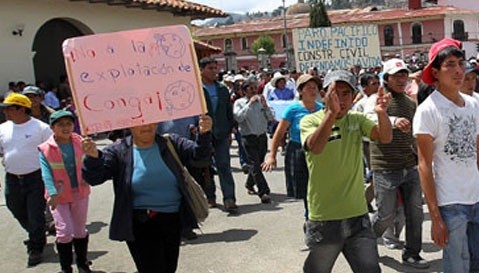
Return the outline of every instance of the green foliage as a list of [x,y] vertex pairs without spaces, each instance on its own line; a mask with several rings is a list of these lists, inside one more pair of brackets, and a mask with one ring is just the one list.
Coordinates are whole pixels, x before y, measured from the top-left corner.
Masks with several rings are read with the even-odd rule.
[[272,17],[281,16],[283,13],[283,8],[284,7],[280,6],[278,7],[271,12]]
[[264,48],[266,50],[266,54],[270,56],[274,54],[275,52],[275,44],[274,40],[271,36],[265,35],[258,37],[253,43],[251,47],[252,52],[256,55],[258,55],[258,51],[260,48]]
[[310,0],[311,7],[310,16],[310,20],[309,27],[312,28],[323,27],[327,27],[331,26],[331,22],[329,19],[323,0]]

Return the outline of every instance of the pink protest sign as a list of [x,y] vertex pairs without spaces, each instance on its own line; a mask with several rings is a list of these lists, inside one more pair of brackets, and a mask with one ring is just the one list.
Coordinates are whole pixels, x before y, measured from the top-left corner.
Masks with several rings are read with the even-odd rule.
[[190,33],[186,26],[178,25],[118,32],[80,37],[65,40],[63,44],[63,50],[69,78],[76,107],[78,111],[83,134],[89,134],[179,118],[196,115],[205,111],[204,100],[198,66]]

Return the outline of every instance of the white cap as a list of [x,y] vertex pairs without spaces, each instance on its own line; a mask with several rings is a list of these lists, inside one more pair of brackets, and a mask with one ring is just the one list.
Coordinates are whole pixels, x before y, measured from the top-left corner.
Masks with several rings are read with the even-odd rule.
[[238,74],[234,76],[234,82],[239,81],[244,81],[246,80],[242,74]]
[[403,60],[397,58],[393,58],[383,63],[383,72],[386,74],[391,75],[403,70],[405,70],[409,73],[410,72],[407,66]]
[[228,76],[224,78],[225,83],[226,82],[230,82],[234,83],[234,77],[232,76]]

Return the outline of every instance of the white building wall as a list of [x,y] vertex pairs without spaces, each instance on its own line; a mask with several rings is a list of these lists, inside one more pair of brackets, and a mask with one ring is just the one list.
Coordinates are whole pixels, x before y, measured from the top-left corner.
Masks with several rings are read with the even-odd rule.
[[479,10],[479,2],[476,0],[438,0],[438,5],[445,6],[453,6],[461,8],[475,10]]
[[[72,19],[80,22],[85,25],[94,33],[101,33],[132,29],[178,24],[190,25],[191,18],[187,16],[174,16],[168,12],[159,12],[155,10],[144,10],[140,8],[127,8],[123,6],[111,6],[104,3],[98,3],[94,4],[82,1],[54,0],[2,0],[0,11],[0,95],[8,88],[8,82],[22,80],[28,83],[34,83],[33,55],[32,48],[35,36],[40,27],[49,20],[57,18]],[[20,25],[24,25],[23,36],[11,34]]]
[[479,41],[479,13],[475,14],[476,15],[471,15],[447,14],[444,21],[445,25],[444,27],[445,31],[446,37],[451,37],[451,33],[453,32],[453,24],[455,20],[463,20],[464,24],[465,30],[468,34],[468,41],[463,42],[463,48],[466,54],[466,58],[472,57],[477,55],[476,43]]

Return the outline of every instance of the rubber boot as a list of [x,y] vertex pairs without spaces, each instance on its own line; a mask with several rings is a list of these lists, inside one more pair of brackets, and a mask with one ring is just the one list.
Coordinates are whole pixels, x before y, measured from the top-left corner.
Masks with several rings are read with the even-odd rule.
[[87,237],[78,239],[78,238],[73,239],[73,244],[75,251],[76,258],[76,262],[79,272],[80,273],[90,273],[92,272],[90,268],[91,262],[87,260],[88,238],[89,238],[87,234]]
[[61,268],[61,272],[64,273],[73,273],[72,268],[71,266],[73,261],[72,242],[66,243],[62,243],[56,242],[56,245],[59,257]]

